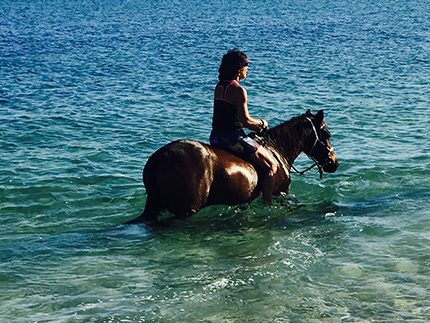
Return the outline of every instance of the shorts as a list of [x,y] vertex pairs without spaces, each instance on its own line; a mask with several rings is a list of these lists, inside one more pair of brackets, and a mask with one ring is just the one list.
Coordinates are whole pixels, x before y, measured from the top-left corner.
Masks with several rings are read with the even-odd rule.
[[231,132],[218,132],[212,131],[210,138],[210,142],[211,146],[229,151],[239,156],[246,156],[254,154],[260,146],[251,138],[247,137],[243,129],[239,129]]

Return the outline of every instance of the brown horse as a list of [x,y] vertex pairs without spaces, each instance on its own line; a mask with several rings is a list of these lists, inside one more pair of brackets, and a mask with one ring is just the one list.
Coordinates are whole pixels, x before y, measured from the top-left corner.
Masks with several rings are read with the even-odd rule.
[[[162,210],[167,210],[177,217],[184,218],[197,212],[206,206],[218,204],[233,205],[252,202],[261,192],[258,170],[248,162],[228,152],[194,140],[179,140],[168,144],[155,152],[148,160],[143,172],[143,179],[147,194],[147,199],[144,213],[129,223],[155,221]],[[330,134],[327,128],[322,109],[315,116],[308,111],[304,114],[294,118],[261,134],[252,133],[252,137],[271,152],[278,163],[278,170],[274,177],[274,194],[288,193],[290,186],[290,169],[294,161],[302,151],[314,160],[320,171],[332,173],[336,171],[338,163],[330,142]]]

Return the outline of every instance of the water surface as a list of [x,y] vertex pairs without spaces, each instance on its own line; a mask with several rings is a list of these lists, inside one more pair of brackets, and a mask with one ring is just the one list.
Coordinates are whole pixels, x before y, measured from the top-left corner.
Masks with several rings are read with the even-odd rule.
[[[426,322],[430,314],[430,240],[429,163],[430,5],[424,1],[236,1],[158,1],[17,1],[3,0],[0,9],[0,283],[0,322],[173,322],[177,321],[232,322]],[[174,139],[189,138],[207,142],[211,124],[212,95],[222,54],[235,46],[246,52],[253,62],[244,85],[248,90],[250,115],[266,118],[272,126],[306,111],[324,109],[336,153],[341,163],[338,171],[320,180],[315,172],[302,177],[293,174],[291,193],[267,208],[258,200],[248,206],[208,208],[186,221],[173,222],[170,226],[150,228],[144,225],[122,225],[142,212],[147,197],[141,179],[143,166],[152,152]],[[295,166],[303,168],[310,164],[306,157],[300,157]]]

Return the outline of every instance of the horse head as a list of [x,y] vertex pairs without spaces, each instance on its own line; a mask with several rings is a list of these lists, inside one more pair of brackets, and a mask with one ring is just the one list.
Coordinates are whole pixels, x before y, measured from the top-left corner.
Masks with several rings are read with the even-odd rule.
[[331,135],[327,128],[326,122],[324,120],[324,113],[322,109],[315,115],[311,114],[310,109],[303,115],[304,129],[307,134],[307,137],[303,145],[303,152],[317,164],[320,170],[320,173],[324,172],[333,173],[335,172],[339,165],[338,161],[332,147],[330,140]]

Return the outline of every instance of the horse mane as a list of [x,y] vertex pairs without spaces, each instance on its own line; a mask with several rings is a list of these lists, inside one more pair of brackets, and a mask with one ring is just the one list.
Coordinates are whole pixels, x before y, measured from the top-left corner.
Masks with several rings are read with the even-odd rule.
[[261,135],[265,140],[270,142],[274,142],[279,150],[285,155],[283,156],[288,156],[292,151],[297,149],[296,145],[301,145],[303,144],[301,135],[303,127],[303,122],[305,117],[312,117],[312,115],[306,113],[299,116],[294,117],[289,120],[282,123],[270,129],[266,132]]

